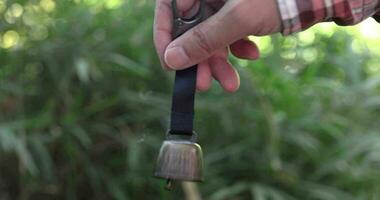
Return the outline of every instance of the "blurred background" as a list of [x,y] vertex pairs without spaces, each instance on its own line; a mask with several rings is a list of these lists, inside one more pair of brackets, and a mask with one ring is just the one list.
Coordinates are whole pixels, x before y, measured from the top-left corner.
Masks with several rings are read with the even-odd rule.
[[168,125],[173,74],[162,71],[152,43],[153,0],[0,0],[0,200],[102,199],[189,199],[193,195],[212,200],[289,200],[295,199],[316,200],[380,200],[380,25],[371,19],[353,27],[338,27],[331,23],[321,24],[305,32],[287,37],[279,35],[251,39],[257,42],[262,53],[261,60],[251,62],[231,58],[241,75],[241,89],[235,94],[226,94],[215,82],[211,91],[196,95],[196,127],[205,156],[205,182],[197,185],[178,185],[173,192],[164,191],[165,182],[152,177],[157,155]]

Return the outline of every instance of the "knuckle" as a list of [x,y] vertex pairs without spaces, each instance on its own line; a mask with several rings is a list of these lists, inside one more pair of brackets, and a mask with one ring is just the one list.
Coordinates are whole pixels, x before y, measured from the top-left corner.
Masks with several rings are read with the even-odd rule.
[[201,53],[211,54],[213,51],[213,46],[211,42],[203,31],[197,26],[198,27],[194,27],[193,32],[193,37],[195,40],[196,45],[200,48]]

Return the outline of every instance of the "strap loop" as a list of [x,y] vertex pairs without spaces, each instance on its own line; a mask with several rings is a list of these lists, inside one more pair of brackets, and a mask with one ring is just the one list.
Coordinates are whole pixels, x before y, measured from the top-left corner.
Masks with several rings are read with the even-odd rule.
[[[172,101],[170,132],[171,134],[184,135],[193,135],[194,107],[194,100],[196,85],[197,65],[191,67],[184,70],[176,71],[176,74],[173,92]],[[205,0],[199,0],[201,1],[199,10],[196,15],[188,19],[184,19],[179,16],[177,11],[177,7],[176,0],[172,0],[173,19],[173,31],[172,35],[174,39],[180,36],[188,30],[200,23],[204,20],[204,12]]]

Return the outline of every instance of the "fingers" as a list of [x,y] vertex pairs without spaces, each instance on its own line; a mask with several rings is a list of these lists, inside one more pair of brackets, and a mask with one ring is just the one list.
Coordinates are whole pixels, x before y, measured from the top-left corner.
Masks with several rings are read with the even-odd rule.
[[239,58],[252,60],[257,59],[260,57],[259,49],[258,48],[255,43],[247,39],[241,39],[230,45],[230,50],[233,55]]
[[[168,45],[164,56],[165,62],[170,68],[178,70],[179,69],[184,69],[210,57],[215,51],[229,45],[248,34],[248,30],[245,30],[244,25],[240,23],[241,15],[245,15],[246,9],[242,9],[240,4],[233,2],[239,2],[241,1],[228,1],[224,7],[221,10],[199,25],[190,30],[180,37]],[[227,6],[229,2],[231,3]]]
[[197,2],[194,0],[177,0],[176,2],[177,6],[177,10],[182,11],[180,12],[184,12],[188,10],[193,7],[193,5]]
[[210,60],[212,74],[214,77],[220,84],[226,92],[232,93],[237,91],[240,85],[240,79],[238,74],[236,71],[228,61],[224,59],[216,57],[211,57]]
[[232,93],[238,90],[238,89],[240,85],[240,79],[238,73],[228,61],[227,58],[227,49],[223,49],[221,53],[218,53],[212,56],[209,60],[209,64],[211,68],[211,72],[213,77],[217,80],[226,92],[228,92]]
[[[164,61],[164,53],[167,46],[172,40],[171,32],[172,30],[172,9],[171,4],[172,0],[157,0],[156,3],[155,15],[154,28],[154,42],[156,49],[158,55],[161,63],[161,66],[165,69],[169,69]],[[178,13],[182,16],[189,16],[193,15],[197,10],[197,5],[199,2],[195,0],[177,0],[177,10],[181,13]]]
[[178,14],[182,17],[184,17],[193,16],[198,10],[199,0],[177,0],[177,8],[180,13]]
[[171,0],[157,0],[156,2],[154,28],[154,42],[157,53],[161,62],[161,64],[164,69],[168,69],[164,61],[164,54],[165,50],[168,45],[172,40],[171,36],[172,22]]
[[206,60],[198,64],[197,77],[197,90],[201,92],[207,91],[210,88],[212,80],[211,73],[210,64],[209,66],[208,60]]
[[[213,57],[202,62],[198,65],[197,80],[197,89],[200,91],[205,91],[209,89],[211,85],[212,77],[213,76],[219,81],[224,89],[229,92],[235,92],[239,86],[239,79],[237,74],[227,60],[228,52],[226,48],[222,48],[222,50],[217,51]],[[156,7],[155,19],[154,28],[154,42],[163,67],[167,69],[167,67],[164,61],[164,52],[168,45],[171,41],[172,17],[171,4],[171,0],[157,0]],[[195,2],[194,0],[189,0],[185,1],[178,1],[182,3],[177,4],[179,10],[183,12],[182,15],[192,14]],[[212,63],[213,67],[210,66],[210,62]]]

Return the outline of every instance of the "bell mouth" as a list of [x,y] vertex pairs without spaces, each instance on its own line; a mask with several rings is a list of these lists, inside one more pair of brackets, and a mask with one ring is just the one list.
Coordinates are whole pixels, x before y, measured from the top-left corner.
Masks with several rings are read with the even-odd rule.
[[177,174],[171,173],[160,173],[156,172],[155,174],[154,172],[154,177],[162,179],[178,181],[182,181],[197,182],[203,182],[204,180],[204,178],[202,177],[192,177],[182,176]]

